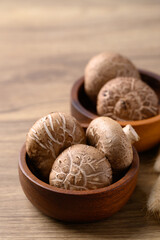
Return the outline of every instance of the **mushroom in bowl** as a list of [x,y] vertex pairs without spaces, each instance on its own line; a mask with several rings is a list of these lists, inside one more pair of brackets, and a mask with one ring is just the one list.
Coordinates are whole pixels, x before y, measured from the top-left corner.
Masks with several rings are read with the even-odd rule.
[[85,80],[84,85],[85,91],[89,98],[90,98],[95,104],[98,93],[104,84],[113,79],[116,77],[132,77],[140,79],[140,75],[138,71],[132,62],[127,58],[117,53],[109,52],[104,52],[95,56],[90,60],[85,69]]
[[[160,114],[155,115],[155,116],[141,120],[130,120],[132,121],[126,120],[117,120],[120,124],[123,127],[129,124],[132,126],[140,137],[140,141],[136,142],[134,145],[139,152],[147,150],[153,147],[159,143],[160,143]],[[75,82],[72,87],[71,94],[71,113],[80,123],[84,128],[87,128],[90,122],[94,119],[98,117],[99,117],[96,110],[96,106],[92,103],[85,91],[84,86],[84,77],[82,77],[76,81]],[[143,70],[139,70],[139,73],[143,82],[147,83],[156,93],[158,98],[158,109],[160,109],[160,76],[156,74]]]
[[[139,159],[136,150],[130,145],[137,137],[132,128],[128,127],[124,131],[117,122],[111,119],[105,122],[105,134],[108,130],[108,137],[112,141],[115,136],[115,126],[111,126],[110,121],[119,126],[116,131],[120,133],[112,143],[111,148],[115,149],[118,143],[123,139],[124,143],[120,148],[126,156],[124,162],[119,152],[112,158],[108,151],[103,152],[102,149],[98,149],[98,145],[92,146],[80,142],[86,142],[85,134],[79,126],[74,118],[70,116],[71,123],[66,123],[69,116],[60,113],[50,115],[37,121],[28,133],[30,134],[32,130],[32,136],[26,136],[33,140],[33,145],[27,148],[28,141],[22,148],[19,163],[19,176],[22,187],[28,199],[39,209],[44,213],[57,219],[68,221],[80,222],[93,221],[102,219],[110,216],[122,208],[122,207],[129,199],[136,185],[139,163]],[[52,147],[59,149],[60,139],[63,136],[61,140],[64,146],[65,140],[67,143],[69,138],[69,146],[61,150],[56,158],[49,153],[54,150],[47,147],[53,137]],[[113,174],[114,166],[113,161],[116,161],[117,158],[120,166],[119,170],[124,172],[115,179]],[[55,119],[58,117],[61,130],[58,135],[57,129],[53,127]],[[62,129],[67,129],[70,125],[71,132],[67,131],[64,136]],[[73,143],[73,139],[79,131],[79,137],[77,141]],[[53,165],[47,163],[50,156]],[[92,127],[88,128],[87,139],[88,137]],[[75,123],[78,127],[76,132],[74,127]],[[60,123],[60,118],[62,121],[62,126]],[[44,124],[39,126],[39,122]],[[30,148],[33,147],[31,153]],[[96,143],[99,143],[98,138]],[[46,172],[50,173],[47,176]],[[38,123],[39,128],[36,127]],[[70,136],[72,132],[72,137]]]
[[29,161],[28,163],[35,175],[37,172],[41,179],[48,182],[48,177],[51,170],[53,164],[58,155],[65,149],[72,145],[80,143],[86,143],[86,138],[85,133],[83,129],[75,118],[65,113],[55,112],[43,117],[36,121],[29,131],[27,135],[26,142],[26,150],[29,157]]
[[25,194],[32,204],[42,212],[47,215],[56,219],[61,220],[68,222],[90,222],[99,220],[104,219],[112,215],[118,211],[124,206],[131,196],[134,190],[136,185],[139,167],[139,157],[134,147],[133,149],[133,160],[129,168],[121,178],[117,181],[108,186],[92,190],[79,191],[75,190],[68,190],[52,186],[39,179],[38,176],[39,175],[35,176],[30,169],[28,163],[29,159],[28,155],[26,151],[26,145],[23,145],[20,155],[19,164],[19,177],[21,185]]
[[144,82],[135,78],[120,77],[113,79],[105,84],[101,89],[98,94],[97,99],[97,111],[98,115],[107,116],[120,121],[127,120],[125,121],[132,120],[141,120],[153,117],[157,115],[159,111],[158,101],[158,97],[151,87]]

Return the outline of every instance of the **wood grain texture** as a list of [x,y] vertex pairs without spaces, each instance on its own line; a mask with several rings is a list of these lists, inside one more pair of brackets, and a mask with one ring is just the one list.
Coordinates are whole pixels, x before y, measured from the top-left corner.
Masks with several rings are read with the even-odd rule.
[[151,188],[157,176],[152,169],[157,148],[141,155],[141,166],[138,183],[135,191],[128,203],[122,210],[107,220],[90,224],[65,224],[47,217],[34,208],[26,198],[20,186],[17,167],[20,149],[28,130],[34,122],[38,118],[52,111],[60,111],[69,112],[69,102],[70,90],[73,82],[83,74],[83,70],[90,57],[104,50],[114,50],[127,56],[140,68],[160,73],[160,30],[160,1],[156,0],[127,1],[91,0],[67,0],[48,0],[44,1],[40,0],[30,1],[18,0],[12,1],[6,0],[0,2],[0,14],[1,18],[0,25],[0,134],[1,138],[0,151],[0,239],[6,240],[11,239],[19,240],[34,239],[115,239],[158,240],[160,236],[160,230],[158,221],[146,215],[146,201]]

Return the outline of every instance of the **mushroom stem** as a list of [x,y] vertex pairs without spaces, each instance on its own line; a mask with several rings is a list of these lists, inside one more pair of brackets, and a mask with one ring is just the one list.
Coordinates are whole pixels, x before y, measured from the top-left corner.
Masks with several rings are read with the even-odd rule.
[[127,137],[131,143],[132,144],[137,141],[139,141],[140,138],[134,129],[130,124],[127,124],[123,129],[124,132]]
[[156,182],[151,191],[150,195],[148,199],[147,206],[148,212],[152,215],[153,215],[158,218],[160,218],[160,175],[157,180],[156,181]]
[[160,173],[160,146],[158,152],[158,153],[155,159],[154,167],[153,167],[155,171],[155,172]]

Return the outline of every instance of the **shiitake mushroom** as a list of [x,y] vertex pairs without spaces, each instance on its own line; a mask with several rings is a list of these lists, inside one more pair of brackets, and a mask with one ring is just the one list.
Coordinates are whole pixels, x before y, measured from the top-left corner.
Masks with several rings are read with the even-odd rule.
[[140,79],[140,76],[138,71],[132,62],[127,58],[117,53],[105,52],[103,52],[93,57],[88,63],[85,69],[85,76],[84,85],[85,91],[88,96],[92,101],[95,105],[98,93],[104,84],[111,80],[112,79],[122,76],[127,77],[132,77]]
[[37,172],[41,179],[48,182],[49,174],[51,170],[53,164],[55,160],[62,151],[72,145],[80,143],[86,143],[86,138],[85,133],[83,129],[75,118],[65,113],[55,112],[43,117],[36,122],[29,131],[27,135],[26,142],[26,150],[29,157],[28,161],[33,171]]
[[107,186],[111,184],[112,180],[112,170],[110,164],[108,160],[103,153],[94,147],[82,144],[77,144],[68,148],[59,155],[53,164],[49,180],[50,184],[57,187],[65,189],[76,190],[88,190],[95,189]]
[[98,95],[97,100],[97,114],[110,117],[116,120],[140,120],[152,117],[158,114],[158,98],[156,94],[152,88],[144,82],[138,79],[132,78],[122,77],[118,77],[106,83],[101,89]]

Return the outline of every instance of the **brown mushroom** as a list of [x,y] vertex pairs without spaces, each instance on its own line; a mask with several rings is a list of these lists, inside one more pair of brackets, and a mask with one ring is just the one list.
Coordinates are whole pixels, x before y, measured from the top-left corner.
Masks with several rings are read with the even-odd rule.
[[99,117],[95,119],[89,124],[86,134],[87,135],[87,139],[90,145],[94,146],[102,152],[103,152],[108,159],[110,163],[113,170],[123,170],[125,169],[132,163],[133,157],[132,143],[139,140],[139,138],[137,134],[133,128],[129,125],[122,129],[122,128],[119,123],[110,118],[106,117]]
[[57,158],[54,163],[51,171],[49,180],[50,184],[56,187],[65,189],[76,190],[82,190],[95,189],[107,186],[111,184],[112,180],[112,172],[110,164],[102,152],[97,149],[93,147],[82,144],[78,144],[68,148],[60,154]]
[[54,161],[61,152],[66,148],[72,145],[80,143],[85,143],[86,141],[85,133],[83,129],[74,117],[64,113],[56,112],[57,113],[52,113],[38,120],[32,127],[29,131],[26,141],[26,150],[29,157],[29,166],[37,172],[41,179],[47,181],[49,176],[50,171]]
[[110,80],[115,78],[119,76],[124,76],[129,77],[140,78],[138,71],[131,61],[125,57],[119,54],[115,53],[110,53],[104,52],[92,58],[87,65],[85,69],[85,79],[84,83],[85,91],[86,93],[93,102],[96,103],[96,100],[98,93],[104,84]]
[[117,120],[140,120],[152,117],[158,114],[158,98],[156,94],[147,84],[142,81],[138,80],[134,78],[119,77],[112,80],[106,83],[101,89],[98,95],[97,100],[97,113],[100,115],[107,116]]

